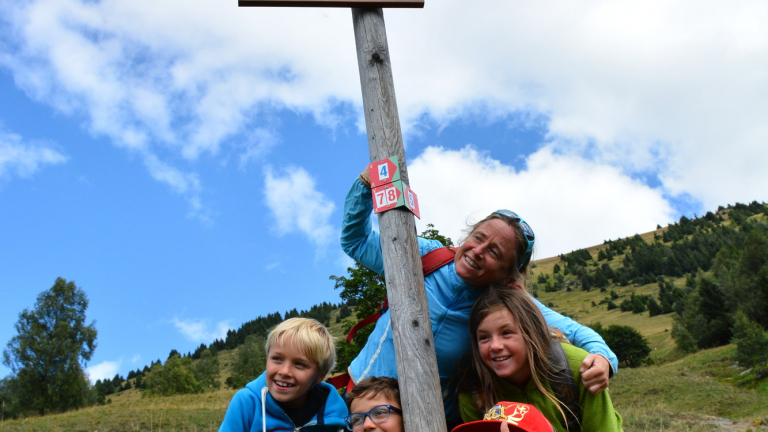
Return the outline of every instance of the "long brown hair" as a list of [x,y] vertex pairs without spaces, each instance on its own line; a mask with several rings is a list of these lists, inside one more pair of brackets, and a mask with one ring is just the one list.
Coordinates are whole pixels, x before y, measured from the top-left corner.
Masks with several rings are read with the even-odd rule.
[[482,402],[481,412],[487,411],[498,401],[500,396],[495,381],[495,374],[483,361],[479,352],[477,331],[483,320],[494,312],[505,309],[509,311],[521,331],[527,352],[528,365],[533,380],[540,391],[557,406],[563,416],[565,416],[555,395],[545,387],[542,379],[548,380],[554,376],[554,366],[550,358],[550,350],[551,332],[542,314],[528,293],[515,287],[492,287],[482,293],[471,310],[469,324],[472,344],[471,357],[466,359],[464,364],[466,371],[462,376],[458,384],[458,392],[481,396]]
[[527,247],[527,242],[522,228],[518,219],[508,217],[494,212],[485,218],[468,227],[467,235],[460,240],[460,244],[463,244],[466,239],[479,227],[489,221],[495,219],[501,220],[509,225],[513,230],[515,234],[515,248],[512,263],[508,269],[507,275],[510,276],[512,281],[520,282],[523,287],[528,277],[528,268],[533,256],[533,250],[524,263],[520,264],[519,260],[524,257]]

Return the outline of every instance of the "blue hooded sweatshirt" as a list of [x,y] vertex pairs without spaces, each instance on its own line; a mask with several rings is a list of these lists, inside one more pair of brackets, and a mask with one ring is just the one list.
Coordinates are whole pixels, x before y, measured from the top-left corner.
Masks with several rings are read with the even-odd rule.
[[317,384],[330,390],[323,408],[305,425],[294,425],[269,392],[266,382],[266,374],[262,373],[259,377],[237,392],[231,401],[219,430],[219,432],[265,432],[288,431],[327,432],[337,432],[345,428],[344,418],[349,414],[346,405],[333,386],[323,382]]

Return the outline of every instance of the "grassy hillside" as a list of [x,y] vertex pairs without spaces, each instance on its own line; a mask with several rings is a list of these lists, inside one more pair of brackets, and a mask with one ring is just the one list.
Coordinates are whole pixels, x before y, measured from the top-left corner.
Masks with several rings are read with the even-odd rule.
[[[634,369],[624,368],[611,380],[610,392],[616,408],[624,417],[624,431],[768,431],[768,381],[744,383],[744,370],[733,361],[736,346],[728,345],[687,355],[677,350],[671,336],[672,314],[650,317],[648,313],[635,314],[617,309],[608,310],[601,302],[615,292],[614,304],[619,304],[634,293],[657,297],[658,283],[621,286],[612,283],[602,291],[597,288],[584,292],[572,275],[565,278],[565,286],[573,288],[547,293],[540,285],[537,291],[538,300],[584,324],[599,322],[605,327],[615,324],[631,326],[639,331],[650,343],[652,364]],[[0,431],[213,431],[218,429],[234,390],[223,390],[200,394],[165,397],[144,397],[136,388],[111,395],[109,404],[63,414],[0,422]],[[536,261],[531,282],[536,282],[539,277],[554,279],[555,264],[563,265],[559,256]],[[230,375],[237,350],[220,350],[221,382]],[[597,253],[607,245],[598,245],[587,248],[593,259],[586,264],[591,268],[597,267]],[[336,323],[337,310],[330,318],[332,335],[342,337],[342,323]],[[646,241],[653,242],[655,236],[662,236],[664,229],[641,235]],[[619,267],[621,257],[610,261],[600,261],[599,266],[607,262],[612,268]],[[666,278],[678,286],[685,286],[685,278]]]
[[[624,417],[624,431],[755,431],[768,430],[768,395],[766,391],[749,390],[736,387],[730,382],[740,373],[727,358],[733,355],[733,345],[700,352],[663,365],[623,370],[612,379],[610,391],[616,407]],[[112,397],[112,404],[100,407],[93,407],[64,414],[1,422],[0,427],[1,432],[86,431],[114,432],[141,431],[216,431],[234,391],[224,390],[205,394],[150,398],[141,396],[137,390],[128,390]]]
[[[606,305],[598,305],[602,300],[610,296],[610,291],[614,291],[620,296],[613,301],[617,304],[630,297],[632,293],[656,296],[658,292],[657,282],[640,286],[631,284],[624,287],[612,285],[603,292],[599,289],[593,289],[589,291],[583,291],[578,287],[569,292],[565,290],[554,292],[545,292],[542,288],[537,291],[537,299],[555,310],[587,325],[592,323],[599,322],[605,327],[616,324],[634,327],[647,339],[652,350],[651,356],[654,361],[665,361],[670,355],[674,355],[674,342],[671,337],[672,321],[672,314],[649,317],[649,313],[637,314],[622,312],[618,309],[608,310]],[[531,280],[535,281],[538,275],[554,275],[553,268],[558,262],[562,266],[559,257],[551,257],[536,261]],[[653,241],[654,235],[661,235],[663,228],[655,231],[640,235],[645,241]],[[598,251],[604,248],[603,244],[586,248],[593,257],[597,257]],[[672,279],[676,285],[681,286],[685,283],[684,278]],[[612,268],[617,266],[620,260],[611,263]],[[593,302],[599,306],[592,306]]]

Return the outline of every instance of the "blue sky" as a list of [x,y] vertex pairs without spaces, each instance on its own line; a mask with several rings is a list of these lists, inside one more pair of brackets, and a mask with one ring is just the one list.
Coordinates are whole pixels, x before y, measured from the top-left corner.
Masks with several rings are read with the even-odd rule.
[[[96,320],[99,345],[89,367],[92,378],[112,377],[167,357],[171,349],[187,352],[258,316],[339,300],[328,275],[342,275],[350,263],[337,244],[345,191],[368,160],[350,10],[340,9],[238,9],[235,2],[25,0],[3,4],[0,16],[0,343],[11,340],[18,315],[59,277],[75,281],[89,296],[88,320]],[[768,199],[768,77],[767,5],[759,0],[730,3],[688,1],[559,3],[492,1],[471,8],[457,0],[429,1],[423,10],[385,10],[385,16],[412,189],[420,195],[420,230],[429,222],[456,240],[467,224],[498,208],[510,208],[525,216],[537,233],[537,258],[545,257],[637,233],[734,202]]]

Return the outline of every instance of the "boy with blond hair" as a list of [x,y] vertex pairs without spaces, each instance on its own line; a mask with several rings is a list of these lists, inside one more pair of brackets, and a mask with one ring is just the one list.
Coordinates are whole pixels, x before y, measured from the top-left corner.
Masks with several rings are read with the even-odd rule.
[[347,414],[346,405],[333,386],[321,381],[335,364],[335,345],[332,337],[326,328],[314,319],[293,318],[280,323],[268,336],[266,344],[267,360],[265,372],[236,393],[229,406],[219,432],[247,432],[285,430],[320,432],[339,431],[345,427],[344,418]]

